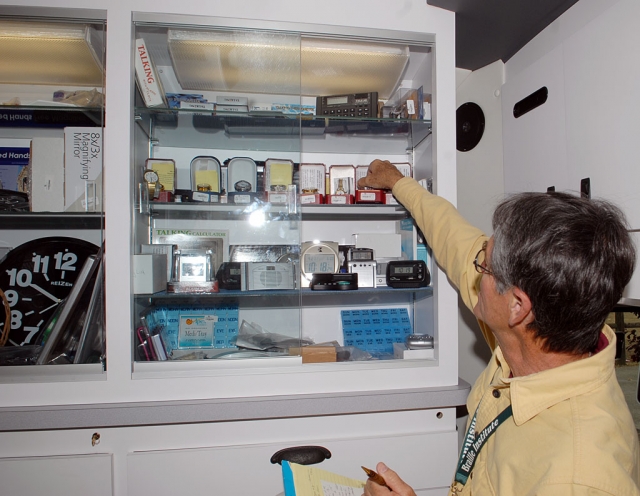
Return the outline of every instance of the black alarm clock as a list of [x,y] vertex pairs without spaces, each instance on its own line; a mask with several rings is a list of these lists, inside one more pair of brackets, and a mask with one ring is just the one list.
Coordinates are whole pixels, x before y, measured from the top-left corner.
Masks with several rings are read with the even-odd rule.
[[386,272],[387,286],[394,288],[417,288],[429,286],[430,281],[430,274],[425,262],[421,260],[404,260],[400,261],[390,261],[387,265]]
[[[50,237],[36,239],[25,243],[11,250],[0,264],[0,288],[5,293],[10,309],[10,327],[7,345],[18,346],[36,344],[47,324],[65,298],[70,294],[79,273],[88,257],[98,253],[99,247],[87,241],[65,237]],[[3,326],[6,316],[4,307],[0,304],[0,324],[3,333],[7,331]]]

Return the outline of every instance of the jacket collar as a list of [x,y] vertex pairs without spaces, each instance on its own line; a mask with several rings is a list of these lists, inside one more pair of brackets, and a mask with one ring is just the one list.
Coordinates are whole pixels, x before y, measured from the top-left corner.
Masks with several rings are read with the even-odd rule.
[[517,425],[521,425],[531,419],[544,410],[572,397],[587,393],[597,388],[609,380],[614,371],[616,345],[615,334],[609,326],[605,325],[602,331],[608,340],[608,345],[601,351],[589,357],[541,372],[521,377],[510,377],[511,371],[505,360],[500,347],[496,348],[493,358],[498,369],[493,382],[496,387],[509,387],[514,420]]

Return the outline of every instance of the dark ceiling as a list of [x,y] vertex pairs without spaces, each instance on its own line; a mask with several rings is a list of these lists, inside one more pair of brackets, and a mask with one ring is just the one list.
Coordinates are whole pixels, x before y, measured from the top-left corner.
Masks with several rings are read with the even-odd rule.
[[471,70],[476,70],[498,60],[505,62],[552,22],[579,0],[427,0],[427,4],[456,12],[456,67]]

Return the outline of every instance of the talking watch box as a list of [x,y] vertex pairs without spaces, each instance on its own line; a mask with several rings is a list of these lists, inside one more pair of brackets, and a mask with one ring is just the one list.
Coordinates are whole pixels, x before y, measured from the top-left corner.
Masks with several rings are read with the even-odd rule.
[[291,160],[283,159],[266,159],[265,164],[264,181],[267,201],[274,204],[282,204],[295,203],[295,195],[291,192],[295,192],[292,187],[293,185],[293,174],[294,164]]
[[326,203],[336,205],[353,204],[355,200],[354,194],[355,190],[355,167],[352,165],[333,165],[329,167],[329,186],[330,190],[326,197]]
[[257,164],[253,159],[246,157],[235,157],[230,160],[227,165],[227,189],[228,203],[241,204],[250,204],[255,200],[258,194],[257,189],[258,176],[257,171]]
[[308,204],[323,204],[324,202],[326,187],[326,168],[324,164],[318,163],[302,163],[299,168],[299,175],[300,193],[299,197],[301,205]]

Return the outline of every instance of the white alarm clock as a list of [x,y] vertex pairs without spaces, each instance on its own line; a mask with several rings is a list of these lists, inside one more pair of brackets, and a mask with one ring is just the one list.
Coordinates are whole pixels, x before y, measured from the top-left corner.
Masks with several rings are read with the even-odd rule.
[[300,257],[301,287],[308,287],[312,277],[313,273],[337,273],[339,269],[339,246],[337,242],[329,241],[308,241],[302,243]]

